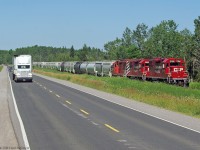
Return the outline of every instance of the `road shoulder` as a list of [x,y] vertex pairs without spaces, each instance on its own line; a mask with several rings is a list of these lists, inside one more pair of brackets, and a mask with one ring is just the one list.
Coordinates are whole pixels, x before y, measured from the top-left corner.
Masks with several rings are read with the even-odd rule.
[[13,127],[10,115],[9,103],[8,100],[11,93],[9,93],[9,85],[7,72],[6,68],[7,69],[5,65],[0,73],[0,94],[1,92],[0,101],[0,137],[0,149],[16,149],[18,148],[18,144]]

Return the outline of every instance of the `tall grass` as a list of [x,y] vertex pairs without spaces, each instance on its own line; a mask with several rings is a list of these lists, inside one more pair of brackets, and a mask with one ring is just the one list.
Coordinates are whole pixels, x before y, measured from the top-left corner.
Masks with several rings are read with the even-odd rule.
[[4,66],[0,65],[0,73],[2,71],[3,67]]
[[190,88],[195,89],[199,89],[200,91],[200,83],[198,82],[191,82],[190,84]]
[[86,75],[80,75],[72,74],[64,72],[59,72],[55,70],[45,69],[35,69],[34,72],[53,77],[61,79],[66,80],[79,84],[93,88],[107,92],[116,94],[125,97],[146,103],[157,106],[163,108],[179,112],[200,118],[200,90],[192,88],[186,88],[170,85],[163,83],[158,83],[146,82],[135,80],[131,80],[127,78],[117,77],[102,77],[104,78]]

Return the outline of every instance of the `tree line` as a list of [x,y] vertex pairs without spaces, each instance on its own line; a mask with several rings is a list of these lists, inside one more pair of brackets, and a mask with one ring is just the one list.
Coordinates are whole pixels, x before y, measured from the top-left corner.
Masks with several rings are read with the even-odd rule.
[[123,33],[121,38],[116,38],[115,40],[107,42],[104,46],[108,57],[108,59],[113,59],[136,58],[145,58],[164,57],[168,57],[183,58],[186,62],[187,69],[189,73],[191,78],[200,81],[200,16],[194,20],[194,25],[195,29],[193,34],[187,29],[181,30],[183,31],[178,31],[178,25],[173,20],[163,21],[155,27],[149,28],[146,24],[142,23],[137,25],[135,29],[131,30],[128,26]]
[[54,47],[40,46],[36,45],[28,47],[17,48],[16,50],[12,50],[12,49],[8,51],[6,50],[1,50],[0,53],[0,64],[5,63],[3,64],[8,64],[12,63],[12,58],[14,55],[18,55],[27,54],[32,55],[32,57],[33,61],[38,62],[42,61],[45,62],[67,61],[92,61],[105,60],[105,52],[97,48],[92,47],[92,48],[84,44],[82,48],[77,50],[72,46],[70,47],[72,48],[60,47],[61,48]]
[[161,21],[161,23],[154,27],[149,28],[146,24],[142,23],[137,25],[136,28],[131,30],[127,26],[122,34],[122,37],[118,37],[112,41],[107,42],[104,46],[104,50],[100,50],[99,48],[89,47],[85,43],[81,49],[75,49],[72,45],[71,48],[62,47],[58,48],[54,47],[40,46],[36,45],[34,46],[18,48],[15,50],[0,50],[0,64],[10,64],[12,61],[12,56],[20,54],[28,54],[32,55],[33,61],[72,61],[88,61],[109,60],[113,60],[129,58],[143,58],[166,57],[170,57],[183,58],[186,62],[187,69],[189,73],[191,78],[195,79],[200,82],[200,16],[194,20],[194,25],[195,29],[193,34],[187,29],[180,31],[178,29],[178,25],[173,20]]

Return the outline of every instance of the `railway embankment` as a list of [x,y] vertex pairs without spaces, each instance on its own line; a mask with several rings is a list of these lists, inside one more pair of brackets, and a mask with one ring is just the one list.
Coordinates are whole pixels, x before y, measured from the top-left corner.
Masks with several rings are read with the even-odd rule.
[[9,88],[10,88],[9,83],[9,81],[6,68],[7,67],[3,66],[1,71],[0,74],[0,149],[16,149],[18,148],[18,144],[13,127],[12,123],[11,118],[9,103],[9,99],[11,95]]

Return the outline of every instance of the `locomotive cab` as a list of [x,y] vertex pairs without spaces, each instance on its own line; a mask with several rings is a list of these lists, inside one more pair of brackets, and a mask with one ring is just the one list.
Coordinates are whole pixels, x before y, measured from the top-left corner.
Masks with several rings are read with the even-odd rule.
[[188,74],[185,68],[185,63],[183,59],[173,58],[168,58],[163,61],[163,65],[165,68],[165,72],[168,76],[167,80],[170,84],[172,82],[176,84],[181,85],[187,86],[188,84]]

